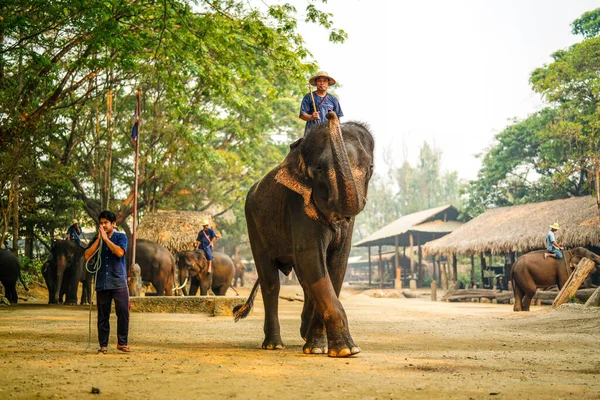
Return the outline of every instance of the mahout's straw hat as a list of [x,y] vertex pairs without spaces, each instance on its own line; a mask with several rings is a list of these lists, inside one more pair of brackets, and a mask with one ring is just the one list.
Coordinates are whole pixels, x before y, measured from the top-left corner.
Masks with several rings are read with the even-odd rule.
[[327,72],[323,71],[319,71],[316,75],[312,76],[309,80],[309,82],[312,86],[316,86],[316,79],[320,77],[324,77],[328,78],[329,82],[329,86],[332,86],[336,84],[336,80],[330,76],[329,76]]
[[556,230],[559,230],[560,228],[559,224],[556,222],[551,225],[549,227]]
[[201,223],[202,225],[203,226],[209,226],[210,224],[208,219],[204,219],[204,221],[203,219]]

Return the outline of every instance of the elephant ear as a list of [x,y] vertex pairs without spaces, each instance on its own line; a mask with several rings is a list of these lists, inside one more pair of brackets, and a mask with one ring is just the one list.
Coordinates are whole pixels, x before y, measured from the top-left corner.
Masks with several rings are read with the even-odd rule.
[[309,183],[308,171],[300,150],[300,145],[303,139],[301,138],[290,145],[290,151],[284,160],[279,166],[279,169],[275,177],[277,182],[294,192],[302,196],[304,203],[305,213],[312,219],[318,219],[318,215],[315,207],[311,200],[312,193],[312,189]]

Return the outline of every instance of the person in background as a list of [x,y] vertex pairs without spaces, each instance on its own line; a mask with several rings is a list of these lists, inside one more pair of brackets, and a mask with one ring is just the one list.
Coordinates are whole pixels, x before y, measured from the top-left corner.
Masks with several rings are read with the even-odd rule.
[[202,220],[203,229],[199,231],[196,239],[195,246],[196,248],[205,252],[208,263],[208,273],[212,273],[212,262],[213,258],[212,253],[216,239],[217,238],[214,230],[210,229],[208,220]]
[[82,234],[82,230],[78,224],[78,220],[77,219],[73,219],[72,221],[72,225],[68,227],[67,234],[67,239],[70,240],[75,241],[80,247],[81,245],[80,235]]
[[116,216],[113,212],[106,210],[99,213],[99,231],[97,236],[85,251],[84,256],[87,262],[101,246],[100,255],[101,265],[96,276],[97,314],[97,320],[99,347],[98,353],[107,354],[110,328],[109,321],[112,301],[114,301],[117,318],[117,350],[128,353],[131,351],[128,345],[129,315],[129,295],[127,281],[126,260],[125,255],[128,244],[127,236],[123,233],[115,231]]
[[310,93],[306,94],[302,100],[299,118],[306,121],[305,131],[305,135],[309,128],[320,123],[327,123],[326,115],[330,110],[335,112],[338,118],[344,116],[338,100],[332,95],[327,93],[328,88],[336,84],[336,80],[331,77],[325,71],[321,71],[309,79],[309,84],[318,88],[313,92],[314,100],[314,105]]
[[544,255],[545,260],[548,257],[553,257],[559,260],[563,258],[562,250],[564,250],[564,248],[560,246],[555,237],[555,232],[559,230],[560,228],[559,224],[556,222],[548,227],[550,228],[546,236],[546,251]]

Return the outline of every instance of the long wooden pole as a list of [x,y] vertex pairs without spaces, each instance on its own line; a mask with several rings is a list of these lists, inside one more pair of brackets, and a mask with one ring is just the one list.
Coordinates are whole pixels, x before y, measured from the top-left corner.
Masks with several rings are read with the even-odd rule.
[[136,96],[137,137],[135,141],[135,150],[134,173],[134,187],[133,210],[132,237],[132,256],[131,267],[136,263],[136,242],[137,220],[138,192],[139,175],[138,177],[139,155],[140,127],[141,123],[141,89],[138,89]]
[[396,235],[395,238],[395,250],[394,259],[396,275],[395,285],[395,289],[402,289],[401,272],[399,261],[399,252],[398,235]]

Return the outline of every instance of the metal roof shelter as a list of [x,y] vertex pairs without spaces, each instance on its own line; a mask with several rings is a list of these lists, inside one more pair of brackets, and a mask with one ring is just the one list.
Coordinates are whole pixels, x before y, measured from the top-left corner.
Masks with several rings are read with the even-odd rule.
[[[448,234],[461,226],[463,222],[457,221],[459,212],[452,204],[421,211],[401,217],[365,238],[357,242],[352,246],[359,247],[369,247],[369,261],[371,257],[371,246],[378,246],[380,256],[381,254],[381,246],[395,246],[396,254],[400,246],[409,248],[409,257],[411,261],[411,276],[415,277],[413,258],[413,246],[418,246],[419,264],[421,264],[421,253],[420,246],[432,240],[438,239]],[[402,284],[400,279],[401,273],[398,263],[396,263],[396,279],[395,284],[396,288],[401,288]],[[411,288],[416,288],[416,280],[411,278]],[[379,267],[381,276],[383,277],[381,257],[380,258]],[[371,266],[369,266],[369,276],[371,279]],[[382,278],[380,284],[383,285]]]

